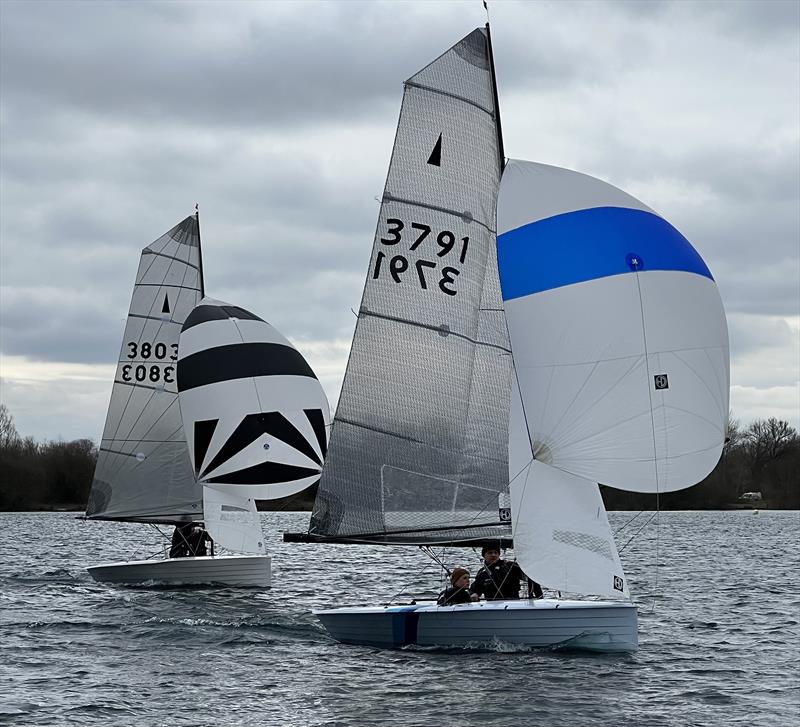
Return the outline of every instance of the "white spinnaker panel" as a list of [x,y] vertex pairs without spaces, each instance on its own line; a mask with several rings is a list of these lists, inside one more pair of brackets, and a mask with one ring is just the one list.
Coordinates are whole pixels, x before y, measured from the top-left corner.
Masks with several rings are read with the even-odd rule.
[[87,517],[152,522],[172,522],[202,518],[202,494],[194,479],[186,445],[177,397],[176,370],[179,335],[183,322],[202,296],[198,221],[196,215],[191,215],[143,250],[136,278],[94,477],[87,507]]
[[566,593],[629,598],[629,592],[600,493],[597,484],[533,460],[510,485],[514,550],[518,563],[528,576],[545,587]]
[[195,474],[202,483],[250,498],[268,500],[296,494],[318,483],[326,450],[330,410],[323,389],[300,353],[272,326],[243,309],[205,297],[188,319],[182,333],[178,373],[181,411]]
[[265,554],[265,549],[262,530],[254,498],[245,495],[231,492],[229,488],[218,488],[204,485],[203,492],[204,526],[216,544],[237,553]]
[[[522,392],[533,451],[538,460],[584,478],[623,489],[646,492],[677,490],[697,483],[715,467],[724,443],[728,413],[729,365],[727,329],[719,293],[708,269],[688,242],[664,220],[643,205],[626,202],[629,196],[601,181],[562,169],[513,161],[508,183],[504,174],[498,208],[500,276],[516,371]],[[535,197],[542,180],[550,184],[550,193],[529,206],[539,217],[509,230],[523,218],[518,206]],[[582,209],[552,201],[553,189],[567,195],[573,180]],[[537,173],[520,173],[529,166],[537,168]]]
[[629,591],[597,484],[533,461],[519,389],[515,378],[512,385],[509,432],[509,486],[512,505],[512,526],[515,556],[526,574],[545,587],[574,594],[629,597]]

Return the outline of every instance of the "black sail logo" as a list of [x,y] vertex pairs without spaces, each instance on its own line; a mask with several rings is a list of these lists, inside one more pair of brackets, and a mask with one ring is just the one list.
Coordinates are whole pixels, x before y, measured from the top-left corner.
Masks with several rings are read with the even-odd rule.
[[162,313],[170,313],[171,311],[167,293],[165,293],[165,296],[162,308]]
[[442,134],[440,133],[437,141],[427,161],[428,164],[440,167],[441,165]]

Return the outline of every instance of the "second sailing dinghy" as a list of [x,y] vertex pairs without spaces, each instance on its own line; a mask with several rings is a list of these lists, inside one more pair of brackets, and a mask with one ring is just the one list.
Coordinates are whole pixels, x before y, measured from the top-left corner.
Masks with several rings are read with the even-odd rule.
[[307,539],[311,541],[461,545],[499,541],[513,534],[515,552],[525,573],[546,588],[576,597],[481,602],[449,606],[414,603],[394,606],[334,608],[315,612],[329,633],[341,642],[386,647],[484,644],[499,641],[536,646],[565,646],[600,651],[632,651],[638,647],[637,609],[632,602],[597,483],[650,492],[679,489],[698,482],[714,467],[724,442],[728,389],[727,331],[716,285],[695,250],[672,226],[635,199],[601,181],[561,169],[504,161],[488,28],[476,30],[407,82],[365,289],[321,483]]
[[[142,251],[86,516],[91,519],[179,526],[203,522],[214,543],[213,555],[167,557],[167,549],[148,558],[101,564],[87,569],[95,580],[121,584],[157,583],[169,585],[218,584],[236,586],[270,586],[271,569],[255,507],[255,498],[271,498],[276,477],[267,474],[253,486],[249,475],[246,488],[229,487],[227,477],[235,477],[243,459],[234,457],[242,448],[236,436],[240,421],[284,408],[292,419],[296,409],[309,408],[314,424],[306,434],[317,454],[302,471],[282,472],[277,485],[293,492],[313,484],[319,476],[319,459],[324,452],[327,401],[315,378],[316,392],[288,402],[298,387],[287,387],[288,395],[268,391],[256,373],[269,374],[282,367],[278,387],[286,387],[286,358],[305,380],[310,369],[297,351],[264,322],[242,309],[211,302],[212,316],[218,325],[209,327],[209,299],[203,299],[203,274],[197,214],[190,216]],[[237,327],[243,319],[252,324],[247,333],[251,340],[267,339],[260,360],[244,371],[236,368]],[[250,400],[221,398],[218,393],[226,388],[220,376],[240,379],[239,392],[249,385]],[[214,374],[204,377],[202,362],[213,358]],[[266,434],[260,442],[262,459],[267,459]],[[205,391],[207,402],[197,402],[198,391]],[[179,388],[186,403],[179,406]],[[213,351],[220,342],[229,346]],[[276,460],[286,461],[285,451]]]

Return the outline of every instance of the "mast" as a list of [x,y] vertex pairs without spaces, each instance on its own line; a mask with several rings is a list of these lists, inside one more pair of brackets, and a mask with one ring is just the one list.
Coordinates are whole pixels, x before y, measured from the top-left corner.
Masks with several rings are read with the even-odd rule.
[[201,300],[205,297],[203,264],[203,258],[201,244],[201,239],[199,223],[199,204],[195,203],[195,218],[197,226],[198,244],[198,255],[199,277]]
[[495,111],[495,116],[501,172],[505,167],[505,159],[503,139],[497,84],[496,74],[490,28],[489,22],[486,22],[486,29],[489,60]]

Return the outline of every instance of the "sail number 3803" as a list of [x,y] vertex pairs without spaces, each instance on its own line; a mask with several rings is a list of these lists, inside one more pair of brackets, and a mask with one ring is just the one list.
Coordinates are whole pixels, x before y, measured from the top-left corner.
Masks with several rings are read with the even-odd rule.
[[127,363],[122,366],[121,375],[122,380],[126,382],[175,383],[175,364],[169,364],[165,366],[160,363],[144,363],[147,359],[177,361],[177,354],[178,344],[166,344],[162,342],[153,343],[146,341],[130,341],[126,343],[128,350],[126,356],[129,359],[141,360],[143,363]]
[[[453,296],[458,292],[454,286],[457,277],[460,273],[460,269],[449,265],[438,266],[453,252],[461,264],[465,262],[470,238],[464,237],[459,240],[455,234],[447,229],[433,234],[438,249],[434,252],[440,261],[419,258],[413,262],[421,289],[428,290],[429,284],[436,284],[443,293]],[[391,246],[399,244],[404,238],[404,229],[406,234],[405,240],[411,240],[408,251],[416,251],[432,234],[432,228],[424,223],[412,222],[408,231],[404,222],[397,218],[387,218],[388,236],[379,238],[382,245]],[[378,250],[371,278],[376,279],[387,273],[395,283],[401,283],[408,279],[405,275],[410,267],[409,259],[405,255],[399,254],[390,257],[382,250]],[[414,280],[412,272],[409,279]]]

